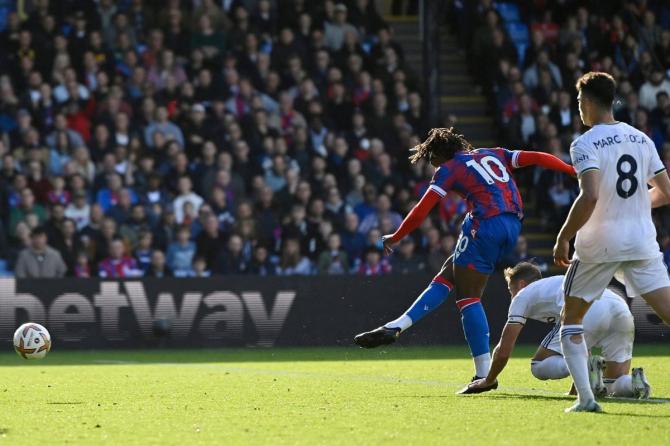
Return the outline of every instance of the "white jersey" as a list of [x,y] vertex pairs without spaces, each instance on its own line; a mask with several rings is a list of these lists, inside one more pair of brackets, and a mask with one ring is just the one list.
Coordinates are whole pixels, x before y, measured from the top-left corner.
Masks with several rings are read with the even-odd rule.
[[[508,315],[508,323],[514,323],[525,324],[527,319],[531,319],[552,324],[559,322],[561,311],[564,305],[564,296],[562,284],[564,279],[564,275],[558,275],[541,279],[531,283],[517,293],[510,305]],[[591,313],[605,313],[612,316],[620,313],[629,311],[626,302],[620,297],[607,288],[597,302],[599,309],[594,306],[587,312],[587,316]],[[584,328],[592,323],[587,324],[585,316]],[[606,307],[608,311],[603,311]]]
[[610,124],[598,124],[573,141],[570,151],[572,162],[578,175],[597,168],[600,172],[600,182],[599,197],[593,213],[587,222],[577,233],[575,245],[575,257],[585,263],[598,263],[658,258],[660,249],[656,241],[656,231],[651,218],[651,203],[647,187],[648,181],[665,169],[651,139],[642,132],[625,123],[618,122]]

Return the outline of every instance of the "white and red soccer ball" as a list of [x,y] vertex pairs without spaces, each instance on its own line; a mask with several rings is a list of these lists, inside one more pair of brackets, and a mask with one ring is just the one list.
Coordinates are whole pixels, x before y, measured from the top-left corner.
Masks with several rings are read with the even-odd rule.
[[49,333],[46,328],[39,324],[30,322],[22,325],[15,331],[13,339],[15,352],[24,359],[43,359],[51,349],[51,338]]

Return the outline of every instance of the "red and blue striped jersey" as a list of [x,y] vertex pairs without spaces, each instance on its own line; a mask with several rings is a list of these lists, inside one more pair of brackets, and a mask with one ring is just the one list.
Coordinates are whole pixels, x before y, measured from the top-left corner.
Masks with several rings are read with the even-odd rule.
[[509,213],[517,214],[521,219],[523,215],[523,205],[519,190],[511,174],[514,168],[519,167],[518,162],[519,151],[512,151],[501,148],[483,148],[468,152],[457,152],[453,158],[437,168],[431,181],[430,188],[442,197],[446,197],[447,191],[452,190],[465,198],[471,213],[476,218],[490,218],[500,214]]

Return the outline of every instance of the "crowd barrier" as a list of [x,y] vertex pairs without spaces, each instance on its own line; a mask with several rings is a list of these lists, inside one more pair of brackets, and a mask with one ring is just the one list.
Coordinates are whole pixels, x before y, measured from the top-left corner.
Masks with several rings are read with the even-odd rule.
[[[271,346],[352,346],[352,338],[356,333],[376,327],[400,314],[415,298],[430,280],[430,275],[416,274],[372,277],[349,276],[273,277],[230,277],[199,279],[157,279],[153,278],[120,280],[92,279],[46,279],[34,280],[0,279],[0,341],[9,343],[14,329],[24,322],[32,321],[44,324],[51,332],[56,348],[105,348]],[[452,298],[401,337],[402,345],[459,344],[464,342],[460,319]],[[506,319],[509,297],[503,277],[495,274],[489,282],[483,301],[489,318],[492,342],[496,342]],[[638,341],[668,341],[670,331],[640,298],[632,302]],[[522,342],[539,343],[550,328],[547,324],[529,322],[521,337]]]

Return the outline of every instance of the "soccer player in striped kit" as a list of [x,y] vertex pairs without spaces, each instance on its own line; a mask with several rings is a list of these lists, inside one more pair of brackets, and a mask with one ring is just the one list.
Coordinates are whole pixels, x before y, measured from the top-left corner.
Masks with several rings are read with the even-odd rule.
[[523,206],[519,190],[511,174],[514,169],[526,166],[536,165],[574,175],[573,167],[547,153],[528,151],[512,151],[501,148],[487,148],[475,149],[464,136],[457,133],[451,128],[435,128],[430,131],[427,139],[412,149],[411,163],[426,158],[436,169],[430,185],[418,204],[411,210],[395,233],[383,236],[382,241],[387,255],[392,252],[393,246],[419,226],[434,206],[452,190],[464,197],[470,209],[464,220],[454,253],[445,263],[440,272],[405,313],[398,318],[374,330],[357,335],[353,341],[361,347],[370,348],[393,343],[401,333],[444,302],[454,287],[459,291],[456,304],[461,312],[463,328],[475,363],[475,378],[486,377],[490,366],[489,330],[487,319],[480,298],[488,280],[499,260],[515,247],[521,228]]

